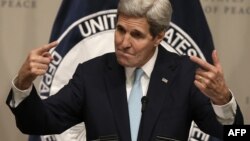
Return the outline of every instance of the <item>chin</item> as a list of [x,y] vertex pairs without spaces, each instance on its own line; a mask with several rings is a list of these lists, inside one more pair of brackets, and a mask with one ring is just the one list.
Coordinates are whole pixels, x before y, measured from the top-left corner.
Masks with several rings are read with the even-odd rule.
[[125,67],[129,67],[129,64],[122,60],[118,59],[117,58],[118,63],[123,66]]
[[117,59],[118,63],[124,67],[135,67],[135,65],[130,63],[126,60],[122,59]]

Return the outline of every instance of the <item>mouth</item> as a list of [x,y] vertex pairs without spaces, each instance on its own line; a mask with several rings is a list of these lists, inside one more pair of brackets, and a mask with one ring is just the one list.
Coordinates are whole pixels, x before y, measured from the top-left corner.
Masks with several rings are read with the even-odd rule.
[[123,51],[124,50],[117,49],[116,51],[117,55],[122,56],[120,57],[130,58],[136,56],[131,53]]

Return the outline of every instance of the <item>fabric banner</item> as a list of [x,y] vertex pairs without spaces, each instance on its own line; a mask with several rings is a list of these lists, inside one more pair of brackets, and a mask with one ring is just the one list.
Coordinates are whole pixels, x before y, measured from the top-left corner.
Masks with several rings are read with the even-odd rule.
[[[40,96],[45,99],[54,94],[67,83],[72,76],[78,64],[103,54],[114,51],[114,39],[113,35],[115,27],[116,15],[116,8],[118,0],[68,0],[63,0],[52,30],[50,41],[58,40],[59,44],[52,52],[54,59],[51,63],[47,72],[43,77],[40,86]],[[161,46],[165,47],[169,51],[174,52],[180,55],[196,55],[209,62],[211,62],[211,53],[214,48],[212,38],[203,12],[199,0],[171,0],[174,11],[170,28],[166,32],[164,40],[161,42]],[[59,135],[40,136],[42,137],[34,136],[30,136],[29,141],[85,141],[85,130],[84,123],[81,123]],[[189,140],[191,141],[196,140],[204,141],[213,140],[208,135],[202,132],[192,123]]]

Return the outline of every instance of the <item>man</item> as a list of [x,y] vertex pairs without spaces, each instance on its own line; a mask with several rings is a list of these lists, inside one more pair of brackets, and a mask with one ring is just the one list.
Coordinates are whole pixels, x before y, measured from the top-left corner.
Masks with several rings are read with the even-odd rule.
[[[36,77],[45,73],[51,60],[53,59],[48,51],[58,44],[54,42],[32,50],[20,70],[17,77],[13,82],[13,87],[7,100],[10,107],[16,118],[18,128],[24,133],[33,134],[52,134],[59,133],[78,123],[84,121],[86,125],[87,136],[87,140],[109,140],[134,141],[139,140],[143,141],[160,140],[187,140],[191,122],[193,119],[202,130],[216,137],[222,138],[223,130],[222,124],[243,124],[243,120],[241,112],[227,86],[223,77],[222,69],[215,50],[212,55],[214,65],[210,64],[196,57],[179,56],[169,52],[163,48],[158,46],[162,40],[171,18],[172,10],[169,0],[120,0],[118,7],[118,18],[115,33],[115,53],[106,54],[79,65],[69,83],[56,94],[43,101],[38,97],[35,89],[32,85],[33,81]],[[141,71],[141,76],[136,74]]]

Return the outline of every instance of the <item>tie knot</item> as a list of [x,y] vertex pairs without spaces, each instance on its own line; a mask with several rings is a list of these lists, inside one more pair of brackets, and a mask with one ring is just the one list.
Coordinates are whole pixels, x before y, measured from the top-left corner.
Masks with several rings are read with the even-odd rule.
[[134,81],[136,81],[140,80],[140,79],[142,76],[144,72],[141,68],[136,68],[135,73],[135,77]]

